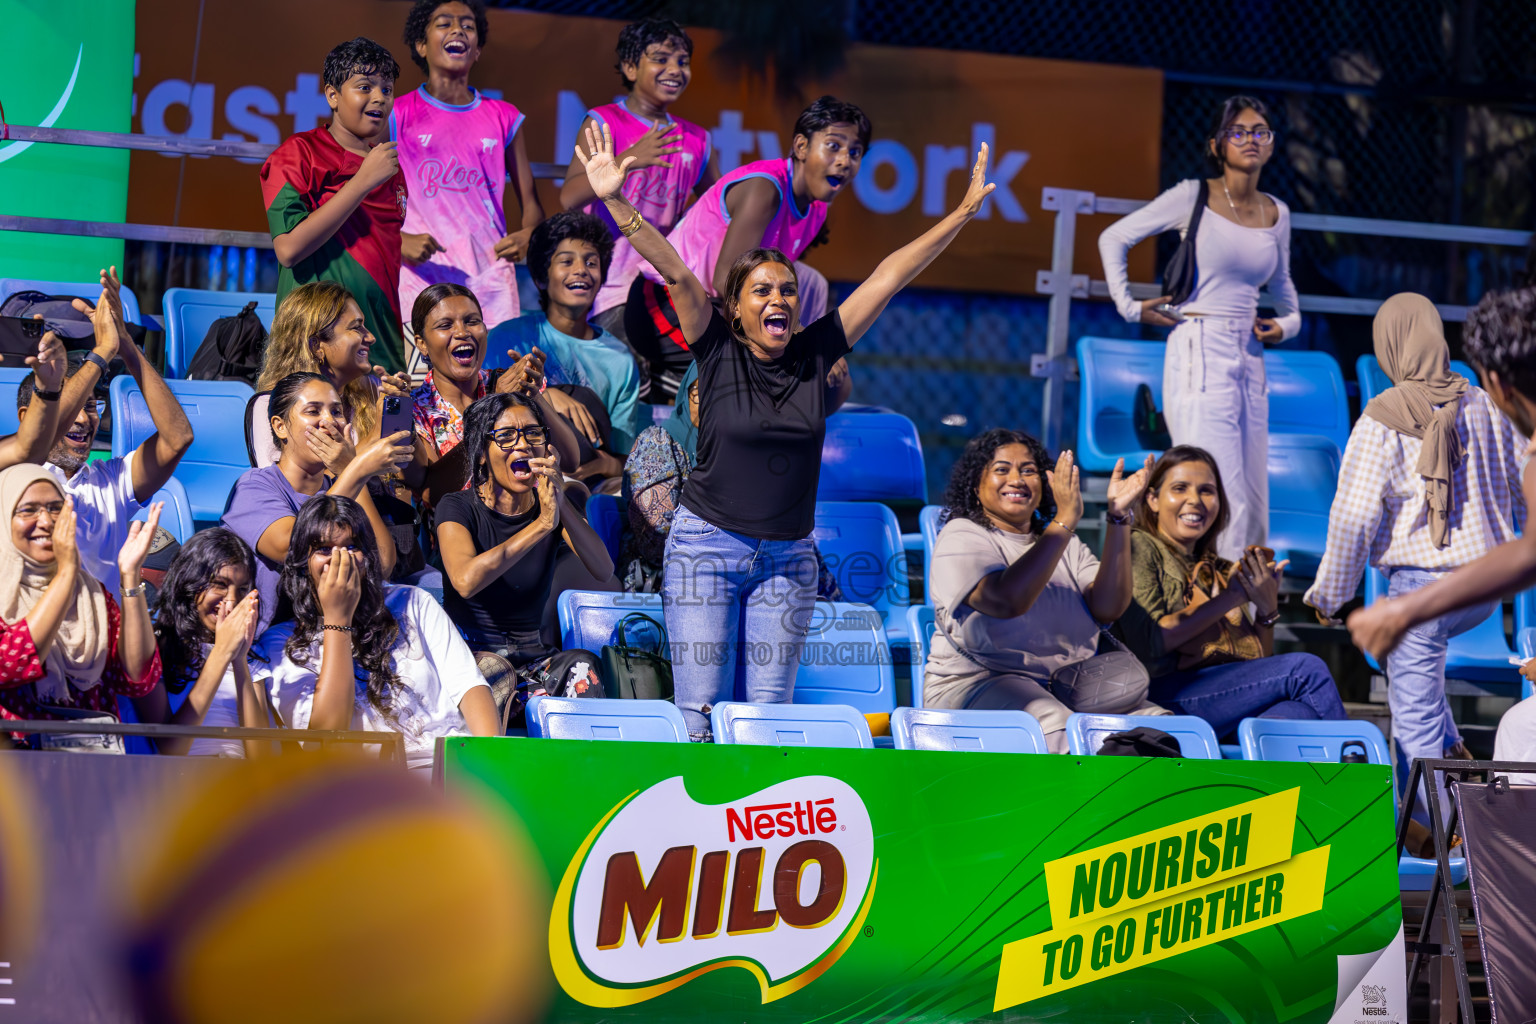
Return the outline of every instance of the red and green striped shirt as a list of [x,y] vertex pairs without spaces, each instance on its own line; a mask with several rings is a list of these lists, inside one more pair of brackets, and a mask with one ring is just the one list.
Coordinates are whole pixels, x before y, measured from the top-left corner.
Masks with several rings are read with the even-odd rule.
[[[348,289],[358,303],[370,331],[378,339],[371,351],[371,360],[395,373],[406,368],[398,293],[401,258],[401,233],[406,207],[406,179],[399,173],[367,195],[363,202],[319,249],[293,267],[280,267],[277,295],[278,304],[297,286],[314,281],[335,281]],[[292,230],[311,213],[330,199],[359,171],[364,158],[343,148],[324,126],[288,137],[266,160],[260,173],[270,232],[274,238]]]

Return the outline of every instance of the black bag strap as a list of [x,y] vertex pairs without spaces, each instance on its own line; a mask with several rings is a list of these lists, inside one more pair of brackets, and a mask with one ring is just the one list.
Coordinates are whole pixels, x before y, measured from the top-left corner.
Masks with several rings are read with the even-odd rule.
[[[637,625],[641,622],[648,623],[656,629],[661,638],[660,644],[662,652],[666,650],[668,639],[664,625],[645,613],[633,612],[624,616],[616,623],[615,630],[618,642],[615,646],[622,652],[627,659],[631,653],[635,653],[636,649],[631,646],[626,635],[626,624],[633,622]],[[638,653],[653,654],[660,656],[660,651],[651,651],[640,649]]]
[[1203,177],[1198,180],[1197,199],[1191,214],[1186,234],[1187,238],[1193,240],[1197,234],[1201,220],[1209,199],[1209,185],[1207,180]]

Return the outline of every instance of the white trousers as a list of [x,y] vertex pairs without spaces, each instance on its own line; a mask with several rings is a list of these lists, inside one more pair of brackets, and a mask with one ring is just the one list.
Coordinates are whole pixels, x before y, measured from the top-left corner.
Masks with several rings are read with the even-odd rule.
[[1268,520],[1268,400],[1262,343],[1254,336],[1251,321],[1191,317],[1175,327],[1168,338],[1163,380],[1163,413],[1174,445],[1195,445],[1212,453],[1220,472],[1229,508],[1229,522],[1217,546],[1221,557],[1237,561],[1246,546],[1266,543]]

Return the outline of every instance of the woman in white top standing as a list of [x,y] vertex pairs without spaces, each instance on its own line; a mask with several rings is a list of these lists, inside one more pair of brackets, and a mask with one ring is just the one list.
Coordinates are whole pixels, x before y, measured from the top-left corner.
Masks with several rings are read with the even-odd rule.
[[[1110,292],[1126,321],[1172,327],[1164,369],[1162,407],[1173,444],[1201,446],[1214,456],[1230,497],[1231,517],[1218,554],[1235,562],[1248,545],[1265,543],[1268,521],[1268,405],[1262,345],[1295,336],[1301,323],[1296,291],[1290,276],[1290,217],[1285,203],[1257,189],[1262,169],[1274,154],[1275,134],[1262,101],[1236,95],[1223,102],[1207,141],[1207,163],[1214,176],[1206,181],[1207,201],[1196,235],[1197,276],[1190,297],[1177,308],[1168,306],[1170,295],[1138,302],[1129,292],[1127,251],[1145,238],[1176,228],[1185,235],[1201,188],[1198,179],[1184,180],[1103,232],[1098,243]],[[1258,317],[1259,292],[1268,285],[1278,318]]]

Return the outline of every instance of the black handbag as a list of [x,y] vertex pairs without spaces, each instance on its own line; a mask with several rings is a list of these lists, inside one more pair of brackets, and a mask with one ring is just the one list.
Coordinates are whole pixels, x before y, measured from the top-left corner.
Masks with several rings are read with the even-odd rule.
[[[672,666],[669,658],[665,629],[650,616],[636,612],[624,616],[615,627],[616,643],[604,645],[600,653],[600,672],[605,692],[611,697],[625,699],[673,700]],[[658,640],[654,650],[632,643],[626,634],[626,627],[646,623],[655,629]]]
[[1186,302],[1194,292],[1198,281],[1198,267],[1196,257],[1196,239],[1201,219],[1208,200],[1208,182],[1202,177],[1198,185],[1197,200],[1192,212],[1186,232],[1164,269],[1162,288],[1163,294],[1168,295],[1170,305],[1179,306]]

